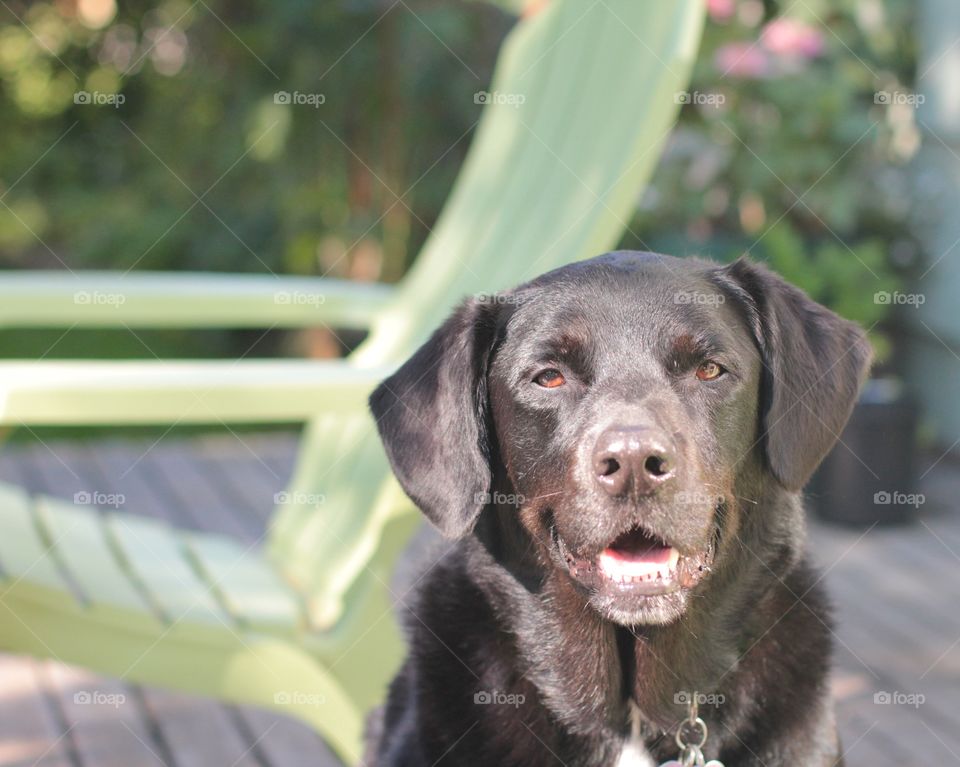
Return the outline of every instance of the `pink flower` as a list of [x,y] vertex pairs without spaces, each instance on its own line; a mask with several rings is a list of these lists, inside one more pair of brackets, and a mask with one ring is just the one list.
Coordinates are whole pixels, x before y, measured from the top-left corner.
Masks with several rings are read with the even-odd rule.
[[710,16],[714,21],[721,22],[726,22],[733,16],[736,10],[736,0],[707,0],[707,10]]
[[819,30],[815,27],[795,19],[783,17],[769,22],[764,28],[761,34],[761,39],[765,48],[772,53],[779,55],[811,59],[821,55],[824,49],[824,39]]
[[757,45],[743,42],[736,42],[723,45],[715,52],[714,67],[724,76],[730,75],[734,77],[747,78],[763,78],[771,74],[771,63],[766,52]]

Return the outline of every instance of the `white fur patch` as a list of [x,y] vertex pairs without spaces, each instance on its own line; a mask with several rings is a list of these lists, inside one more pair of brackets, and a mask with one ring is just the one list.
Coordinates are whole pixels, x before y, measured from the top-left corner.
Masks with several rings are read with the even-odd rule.
[[656,767],[655,763],[640,738],[640,712],[635,703],[630,702],[631,733],[625,741],[623,749],[615,767]]

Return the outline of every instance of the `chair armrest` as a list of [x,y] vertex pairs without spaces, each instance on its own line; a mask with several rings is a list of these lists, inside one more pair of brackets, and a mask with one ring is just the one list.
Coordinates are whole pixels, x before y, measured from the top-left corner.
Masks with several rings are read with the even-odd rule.
[[366,399],[376,384],[391,372],[391,368],[362,368],[337,360],[220,360],[216,361],[13,361],[0,363],[0,424],[25,425],[94,425],[294,422],[303,421],[326,412],[360,411],[366,407]]
[[369,326],[372,319],[394,293],[392,286],[324,278],[242,274],[85,271],[21,271],[0,273],[0,327],[170,327],[187,328],[210,327],[305,327],[326,324],[363,328]]

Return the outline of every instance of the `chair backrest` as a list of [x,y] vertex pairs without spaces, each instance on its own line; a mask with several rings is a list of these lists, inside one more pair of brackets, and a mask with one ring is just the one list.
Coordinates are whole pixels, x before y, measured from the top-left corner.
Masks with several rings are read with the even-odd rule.
[[[579,0],[554,0],[541,12],[518,23],[503,45],[480,125],[452,193],[420,256],[399,288],[395,299],[378,319],[368,340],[350,357],[350,364],[364,365],[402,362],[463,296],[506,288],[554,267],[611,249],[620,237],[677,115],[678,93],[686,86],[700,37],[704,13],[703,0],[658,3],[612,0],[587,5]],[[341,417],[325,416],[307,425],[287,504],[277,511],[269,549],[278,566],[309,593],[311,613],[319,625],[328,625],[341,615],[343,594],[364,572],[376,552],[383,526],[395,515],[410,509],[392,480],[370,416],[355,414]]]

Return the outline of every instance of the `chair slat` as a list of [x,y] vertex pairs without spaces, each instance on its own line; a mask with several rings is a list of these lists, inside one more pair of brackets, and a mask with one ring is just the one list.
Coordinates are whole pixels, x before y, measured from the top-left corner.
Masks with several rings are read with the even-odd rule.
[[72,578],[86,594],[92,607],[101,609],[120,608],[124,611],[119,617],[131,620],[138,616],[149,623],[157,623],[157,617],[152,614],[151,606],[131,581],[129,573],[122,568],[104,533],[101,515],[93,509],[77,506],[61,500],[40,495],[36,500],[36,512],[38,520],[57,549],[58,557]]
[[206,582],[210,583],[220,595],[223,603],[237,621],[250,628],[269,632],[292,633],[305,624],[298,598],[293,591],[262,558],[259,551],[223,537],[199,533],[185,535],[187,546]]
[[[304,527],[316,524],[315,520],[318,515],[327,518],[336,509],[334,496],[341,494],[335,490],[342,484],[346,491],[352,488],[343,478],[348,469],[361,464],[355,458],[365,440],[369,441],[374,437],[372,425],[367,417],[359,414],[349,415],[345,413],[338,416],[328,415],[316,418],[305,427],[304,436],[289,490],[280,495],[275,512],[276,518],[270,530],[269,555],[297,585],[305,586],[316,569],[314,556],[300,557],[298,551],[314,542],[304,538]],[[370,477],[378,479],[377,464],[372,464]],[[368,478],[366,485],[375,487],[378,483]],[[380,471],[386,470],[386,466],[379,463]]]
[[76,360],[0,361],[0,423],[49,425],[248,422],[298,421],[324,412],[357,411],[366,408],[366,397],[380,379],[391,371],[390,366],[364,370],[341,361],[252,359],[246,360],[154,360],[80,361]]
[[175,623],[198,623],[227,628],[232,627],[234,622],[216,600],[212,585],[201,579],[188,560],[185,545],[175,530],[154,520],[136,517],[128,514],[110,514],[107,519],[107,528],[126,561],[126,565],[136,576],[168,621]]
[[30,590],[38,597],[57,603],[76,603],[76,594],[59,569],[53,547],[41,538],[34,515],[33,502],[22,489],[5,484],[0,484],[0,602],[6,592],[13,589]]
[[393,293],[392,286],[338,279],[264,274],[226,274],[195,272],[183,273],[73,270],[6,271],[0,285],[0,327],[48,327],[60,325],[74,327],[167,327],[186,328],[209,327],[311,327],[321,323],[338,326],[364,327]]

